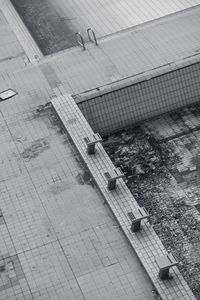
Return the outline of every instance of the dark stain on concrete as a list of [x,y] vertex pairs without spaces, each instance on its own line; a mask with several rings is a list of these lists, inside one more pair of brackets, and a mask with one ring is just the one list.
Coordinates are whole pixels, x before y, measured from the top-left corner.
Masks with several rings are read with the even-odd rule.
[[29,160],[38,157],[39,155],[40,154],[46,150],[48,150],[50,147],[48,141],[47,142],[45,138],[36,140],[27,148],[21,153],[21,157],[22,157]]
[[85,170],[83,173],[79,173],[76,177],[77,183],[81,185],[87,184],[91,185],[92,183],[92,178],[89,172],[90,171]]

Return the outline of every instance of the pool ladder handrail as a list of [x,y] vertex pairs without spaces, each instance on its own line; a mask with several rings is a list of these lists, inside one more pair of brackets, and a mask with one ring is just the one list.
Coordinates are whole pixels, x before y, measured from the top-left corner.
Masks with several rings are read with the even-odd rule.
[[[93,44],[94,42],[97,47],[98,45],[98,44],[96,36],[94,30],[92,28],[88,28],[87,31],[89,41],[93,42]],[[84,49],[82,50],[86,50],[85,43],[83,38],[81,34],[81,32],[76,32],[75,35],[77,43]],[[91,32],[93,37],[92,39],[91,34]]]
[[[89,40],[89,41],[94,42],[97,47],[98,45],[98,44],[94,30],[92,28],[88,28],[87,31],[88,36]],[[91,32],[93,36],[93,40],[91,37]]]
[[77,42],[83,49],[83,51],[86,50],[85,43],[83,38],[81,34],[81,32],[76,32],[75,34]]

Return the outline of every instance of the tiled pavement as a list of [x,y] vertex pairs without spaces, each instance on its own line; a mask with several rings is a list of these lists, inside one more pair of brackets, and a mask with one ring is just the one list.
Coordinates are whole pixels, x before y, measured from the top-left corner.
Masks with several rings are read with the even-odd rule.
[[[1,90],[11,87],[19,93],[16,97],[0,104],[1,113],[0,118],[1,161],[2,169],[0,176],[0,206],[3,216],[0,223],[1,239],[0,248],[1,260],[5,265],[5,271],[0,272],[0,299],[4,300],[41,299],[95,299],[111,299],[132,299],[133,295],[137,299],[153,299],[152,285],[109,212],[103,204],[102,198],[96,190],[88,184],[84,183],[84,171],[66,137],[61,136],[59,127],[55,125],[52,117],[45,113],[34,111],[39,105],[47,103],[59,91],[56,87],[59,82],[49,65],[44,64],[39,67],[24,63],[23,59],[19,57],[15,64],[13,59],[10,65],[1,63],[1,78],[0,82]],[[4,26],[10,33],[10,38],[14,41],[13,46],[10,42],[5,43],[7,49],[12,53],[12,46],[24,54],[22,49],[4,18],[2,16],[2,34]]]
[[[8,114],[8,102],[1,103],[0,133],[2,170],[0,180],[0,206],[4,219],[0,225],[1,236],[0,253],[5,265],[5,271],[0,272],[0,300],[23,299],[62,299],[154,299],[151,283],[109,211],[103,203],[102,197],[96,189],[90,183],[76,153],[66,137],[60,133],[60,127],[50,109],[30,109],[26,112]],[[17,99],[10,100],[13,104],[20,100],[20,94]]]

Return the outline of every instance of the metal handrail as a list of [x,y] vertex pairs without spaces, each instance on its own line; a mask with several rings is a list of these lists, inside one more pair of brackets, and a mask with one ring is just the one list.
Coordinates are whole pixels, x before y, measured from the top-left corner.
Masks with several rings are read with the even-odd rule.
[[84,49],[82,50],[86,50],[84,41],[82,36],[80,32],[76,32],[75,36],[76,36],[77,43]]
[[[89,40],[89,41],[94,42],[97,47],[98,45],[95,33],[92,28],[88,28],[87,31],[88,36]],[[91,33],[90,35],[91,31],[93,35],[93,40],[91,37]]]

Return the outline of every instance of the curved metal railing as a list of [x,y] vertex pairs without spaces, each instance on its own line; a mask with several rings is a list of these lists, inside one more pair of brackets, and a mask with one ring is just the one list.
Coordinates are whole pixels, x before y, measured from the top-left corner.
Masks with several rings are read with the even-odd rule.
[[[87,31],[88,36],[89,40],[89,41],[94,42],[97,47],[98,45],[98,44],[95,33],[92,28],[88,28]],[[91,34],[91,32],[93,37],[92,39]]]
[[76,35],[75,33],[77,43],[84,49],[82,50],[86,50],[85,43],[83,38],[80,32],[76,32]]

